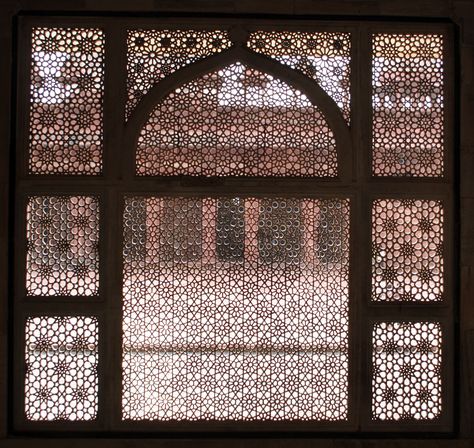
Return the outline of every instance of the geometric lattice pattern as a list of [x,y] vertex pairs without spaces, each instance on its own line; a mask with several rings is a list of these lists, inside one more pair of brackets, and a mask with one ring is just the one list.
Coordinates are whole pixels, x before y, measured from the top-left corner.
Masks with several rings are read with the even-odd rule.
[[25,359],[26,367],[25,390],[25,411],[27,420],[46,421],[71,420],[75,421],[92,420],[96,418],[98,405],[98,376],[97,372],[98,358],[98,320],[94,317],[75,316],[73,317],[49,317],[31,317],[26,320],[26,340]]
[[35,28],[32,33],[32,56],[30,100],[29,153],[29,173],[38,174],[99,175],[102,170],[104,63],[104,34],[101,30],[93,28]]
[[373,174],[377,176],[398,176],[439,177],[443,175],[444,142],[443,71],[443,35],[434,35],[374,34],[373,39],[372,79],[373,85]]
[[325,177],[337,177],[337,158],[334,135],[320,110],[311,104],[305,95],[279,80],[268,75],[236,63],[196,79],[177,89],[156,106],[142,130],[138,140],[136,164],[138,175],[175,176],[179,175],[200,176]]
[[433,200],[392,200],[383,199],[374,201],[372,212],[372,299],[376,301],[441,301],[443,297],[443,209],[441,201]]
[[128,197],[125,202],[124,219],[123,349],[123,378],[122,413],[124,420],[343,420],[347,419],[348,381],[348,295],[349,201],[337,199],[241,198]]
[[321,88],[337,103],[348,124],[350,120],[350,80],[351,34],[338,32],[322,32],[318,33],[310,32],[268,31],[251,32],[247,45],[254,51],[270,57],[306,75],[316,81]]
[[225,31],[179,30],[151,30],[141,29],[139,30],[129,30],[127,36],[127,86],[128,98],[126,106],[126,117],[128,118],[136,105],[151,88],[161,80],[177,70],[206,57],[220,52],[230,47],[231,43]]
[[440,324],[435,322],[382,322],[375,324],[373,331],[373,351],[372,406],[372,415],[374,420],[393,420],[397,421],[430,420],[437,418],[440,414],[442,409],[441,385],[442,343],[442,332]]
[[27,209],[27,255],[26,284],[27,294],[31,296],[92,296],[98,294],[99,282],[99,256],[98,252],[99,236],[99,205],[98,198],[85,196],[35,196],[29,198]]

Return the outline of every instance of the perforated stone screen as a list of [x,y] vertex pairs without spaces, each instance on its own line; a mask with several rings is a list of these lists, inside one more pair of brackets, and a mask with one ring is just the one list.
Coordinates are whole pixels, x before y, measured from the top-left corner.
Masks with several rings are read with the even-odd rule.
[[348,408],[348,310],[349,201],[339,199],[253,198],[189,198],[131,197],[126,199],[124,218],[125,244],[124,248],[123,329],[123,419],[138,420],[346,420]]
[[25,392],[25,412],[28,419],[43,421],[66,420],[77,421],[92,420],[96,418],[98,410],[98,321],[95,317],[73,316],[42,316],[28,318],[26,324],[26,344],[25,357],[26,369]]
[[10,249],[12,324],[12,429],[22,434],[66,435],[119,434],[135,439],[162,434],[256,431],[365,434],[372,432],[447,432],[453,430],[454,320],[456,282],[454,137],[455,112],[453,26],[445,24],[309,20],[159,17],[30,17],[18,16],[19,45],[17,110],[14,193]]
[[337,177],[336,144],[334,135],[321,111],[309,101],[305,95],[282,81],[269,75],[236,63],[201,77],[177,89],[155,108],[141,131],[138,141],[136,159],[138,176],[171,176],[184,175],[210,177],[214,176],[273,177]]
[[89,296],[98,294],[99,286],[99,207],[98,198],[82,196],[35,196],[29,198],[27,208],[27,253],[26,284],[27,294],[34,296]]
[[441,376],[442,349],[441,344],[442,332],[440,324],[436,322],[381,322],[373,326],[373,370],[372,393],[372,410],[374,419],[407,421],[414,420],[434,420],[440,415],[442,408],[441,387],[442,383]]
[[315,80],[320,87],[334,100],[340,109],[346,121],[350,123],[350,84],[351,34],[340,32],[321,32],[317,33],[305,32],[258,31],[250,34],[248,45],[252,50],[275,59],[281,63],[287,65],[296,70]]
[[428,34],[375,34],[373,37],[372,70],[373,132],[373,175],[380,176],[442,177],[444,171],[444,77],[443,54],[443,36]]
[[30,100],[29,155],[28,172],[34,174],[98,175],[102,172],[104,69],[104,60],[105,38],[102,30],[95,28],[35,28],[32,34],[32,48]]
[[374,201],[372,211],[372,298],[376,301],[441,301],[443,297],[443,254],[444,250],[443,241],[443,207],[441,201],[431,200],[385,200],[381,199]]
[[136,105],[154,85],[177,70],[206,57],[220,52],[225,49],[229,48],[231,44],[226,31],[178,30],[165,30],[140,29],[127,31],[127,83],[128,97],[126,107],[126,116],[130,115]]

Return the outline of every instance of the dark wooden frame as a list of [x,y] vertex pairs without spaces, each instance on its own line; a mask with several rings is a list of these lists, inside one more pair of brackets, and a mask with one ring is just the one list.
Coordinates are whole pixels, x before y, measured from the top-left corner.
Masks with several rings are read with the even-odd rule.
[[[157,19],[71,18],[59,17],[25,18],[19,21],[19,52],[28,56],[21,59],[17,69],[19,90],[18,101],[16,201],[18,246],[15,261],[16,270],[14,312],[15,379],[13,396],[21,395],[23,376],[22,368],[24,320],[26,315],[52,312],[62,314],[93,314],[99,316],[101,381],[99,419],[95,422],[28,422],[23,418],[23,404],[14,400],[13,430],[26,434],[32,432],[64,434],[71,431],[126,433],[179,433],[217,431],[275,432],[284,431],[331,433],[381,432],[433,432],[448,433],[453,430],[453,395],[454,362],[451,348],[453,343],[454,242],[454,158],[453,91],[454,61],[449,49],[453,42],[452,26],[442,23],[397,23],[300,21],[296,23],[272,20],[269,24],[251,20],[177,20],[173,18]],[[328,424],[324,422],[233,423],[124,423],[120,421],[120,364],[121,342],[117,336],[121,330],[121,251],[117,239],[121,224],[123,195],[131,192],[180,195],[213,193],[289,194],[319,197],[351,197],[351,275],[350,298],[350,383],[360,385],[351,391],[350,416],[348,423]],[[153,104],[179,84],[200,74],[240,58],[258,68],[272,72],[291,85],[296,85],[327,110],[328,118],[337,128],[338,149],[351,147],[352,151],[342,164],[342,177],[336,180],[304,179],[253,180],[223,179],[200,182],[194,179],[137,178],[127,167],[134,166],[134,144],[139,128]],[[30,176],[26,172],[29,64],[28,35],[30,26],[100,26],[106,32],[106,83],[104,110],[104,172],[102,176]],[[442,179],[375,178],[371,176],[370,153],[371,142],[370,33],[379,32],[444,32],[449,47],[445,49],[446,85],[446,176]],[[125,31],[128,26],[158,28],[187,27],[210,29],[232,27],[260,29],[351,31],[353,64],[351,73],[352,121],[351,130],[346,132],[341,123],[342,115],[311,80],[266,58],[238,47],[182,69],[157,85],[138,105],[127,124],[123,122],[125,98]],[[24,203],[26,195],[61,191],[61,193],[99,194],[101,219],[100,297],[96,300],[31,300],[22,296],[24,253]],[[442,198],[445,206],[445,279],[446,301],[439,304],[376,304],[370,302],[370,221],[371,199],[381,197]],[[370,396],[370,342],[367,338],[371,322],[384,319],[393,320],[439,318],[444,326],[446,379],[444,415],[438,423],[420,422],[415,424],[375,423],[371,421],[369,408],[363,408],[363,396]],[[126,154],[123,159],[113,156],[118,148]],[[116,65],[121,64],[123,71],[107,70]]]

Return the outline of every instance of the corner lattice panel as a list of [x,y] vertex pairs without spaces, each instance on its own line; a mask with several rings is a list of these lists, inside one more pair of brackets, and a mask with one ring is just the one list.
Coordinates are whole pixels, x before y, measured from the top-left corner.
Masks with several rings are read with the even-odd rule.
[[275,59],[279,62],[299,71],[316,81],[321,88],[335,101],[341,110],[345,119],[349,124],[350,118],[350,73],[351,35],[347,33],[333,33],[329,32],[315,33],[274,31],[270,32],[259,31],[251,33],[247,46],[253,50]]
[[99,282],[99,257],[98,252],[99,230],[99,206],[98,199],[94,197],[78,196],[43,196],[29,198],[27,209],[27,254],[26,287],[28,295],[37,296],[89,296],[98,294]]
[[59,420],[92,420],[96,418],[98,405],[98,377],[97,373],[98,355],[98,320],[93,317],[73,316],[75,317],[31,317],[26,320],[26,344],[25,357],[26,369],[25,392],[25,411],[27,419],[44,421]]
[[202,176],[220,176],[337,177],[337,158],[334,135],[322,114],[303,94],[277,79],[237,63],[197,79],[175,90],[154,109],[139,135],[136,162],[138,175],[174,176],[179,175]]
[[431,420],[436,418],[440,415],[442,408],[441,372],[442,354],[442,333],[440,324],[433,322],[383,322],[375,324],[373,331],[373,350],[372,411],[374,420]]
[[101,174],[102,168],[104,65],[104,33],[99,29],[69,28],[34,28],[32,36],[32,53],[30,118],[29,139],[29,172],[33,174],[67,174],[71,175],[92,174]]
[[347,419],[348,381],[348,284],[349,204],[347,200],[328,200],[273,198],[157,198],[132,197],[126,199],[124,221],[123,354],[123,419],[130,420],[341,420]]
[[128,99],[126,107],[126,113],[127,119],[136,105],[156,83],[177,70],[206,57],[220,52],[225,49],[230,48],[231,44],[226,31],[212,31],[182,30],[129,30],[127,38],[127,83]]
[[443,37],[439,35],[422,35],[376,34],[373,38],[373,57],[372,61],[373,79],[373,174],[377,176],[398,176],[439,177],[443,175],[444,142],[443,51]]
[[373,202],[372,219],[372,298],[376,301],[439,301],[443,299],[443,208],[440,201],[430,200],[377,200]]

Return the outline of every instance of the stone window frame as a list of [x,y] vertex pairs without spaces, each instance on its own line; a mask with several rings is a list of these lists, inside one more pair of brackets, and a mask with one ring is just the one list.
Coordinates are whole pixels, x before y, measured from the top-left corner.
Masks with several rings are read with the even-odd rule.
[[[281,431],[346,434],[399,432],[412,433],[448,433],[453,430],[454,386],[454,316],[456,304],[455,246],[454,101],[454,29],[445,23],[314,20],[196,19],[159,18],[67,17],[24,17],[19,18],[18,35],[17,96],[15,203],[15,234],[13,314],[12,403],[12,428],[19,433],[65,434],[69,431],[124,434],[143,433],[164,434],[168,433],[277,432]],[[121,341],[117,336],[121,331],[121,248],[117,241],[117,224],[122,222],[122,197],[128,193],[185,195],[190,194],[223,193],[272,194],[276,191],[306,196],[309,188],[314,197],[351,198],[350,285],[350,326],[349,419],[345,422],[195,422],[121,422],[121,375],[120,371]],[[134,165],[134,146],[138,132],[152,106],[174,88],[217,66],[207,58],[177,72],[155,86],[139,104],[126,124],[123,120],[126,95],[126,29],[140,27],[157,28],[236,29],[236,41],[249,30],[346,31],[352,32],[351,93],[351,128],[345,132],[342,119],[332,107],[324,111],[336,135],[340,178],[332,180],[310,179],[182,179],[136,178],[133,171],[127,168]],[[29,34],[35,26],[82,27],[101,27],[105,33],[105,73],[103,174],[99,176],[75,176],[31,175],[27,174],[29,72],[31,57]],[[371,172],[371,32],[442,33],[445,37],[445,176],[439,179],[401,178],[374,178]],[[50,313],[61,315],[93,315],[99,318],[99,412],[97,420],[92,422],[33,422],[25,420],[22,394],[24,387],[24,324],[27,317]],[[24,290],[24,263],[26,244],[24,236],[26,202],[28,195],[56,193],[94,195],[100,197],[100,288],[98,297],[76,299],[69,297],[47,299],[27,297]],[[378,198],[399,198],[442,199],[445,206],[445,300],[441,303],[371,303],[371,202]],[[371,387],[371,324],[386,320],[436,320],[442,323],[444,332],[443,413],[437,422],[372,422],[370,405]],[[241,46],[236,47],[233,55],[216,56],[222,64],[238,59],[250,61],[255,67],[276,75],[288,83],[309,91],[319,105],[325,101],[312,80],[272,61],[251,54]],[[115,157],[118,147],[123,157]]]

